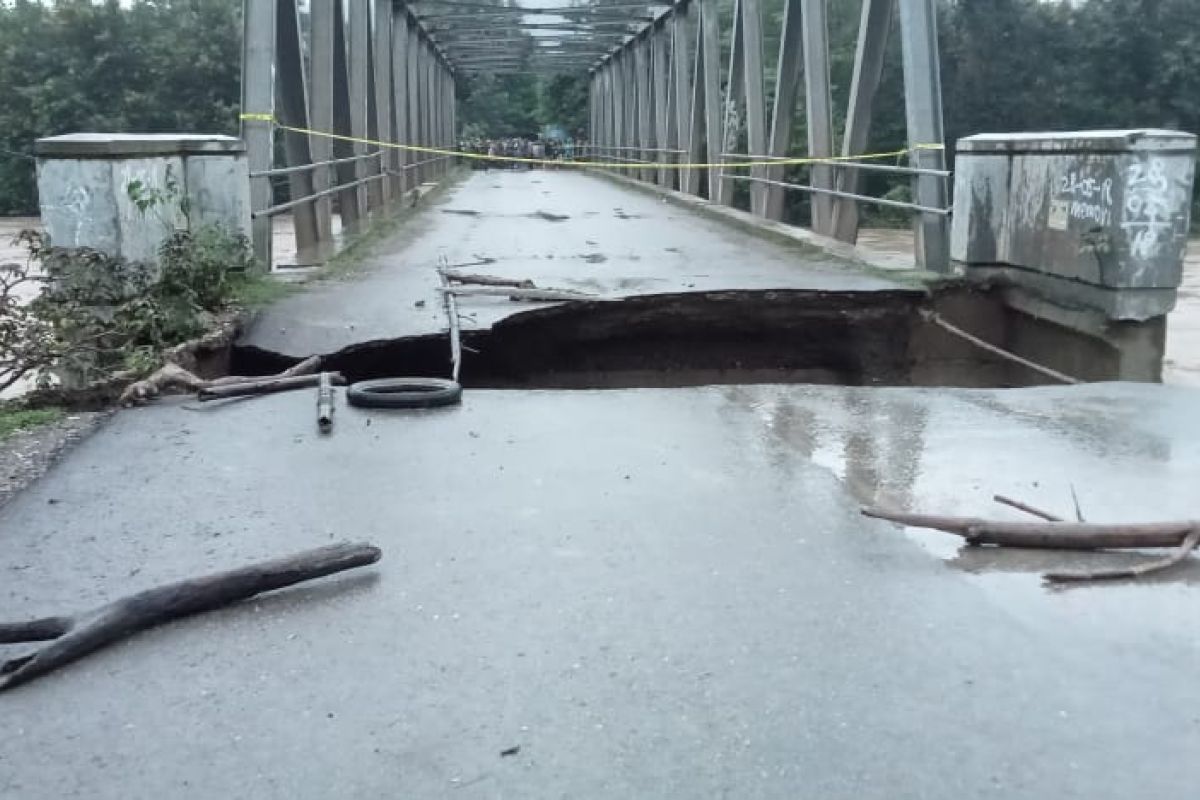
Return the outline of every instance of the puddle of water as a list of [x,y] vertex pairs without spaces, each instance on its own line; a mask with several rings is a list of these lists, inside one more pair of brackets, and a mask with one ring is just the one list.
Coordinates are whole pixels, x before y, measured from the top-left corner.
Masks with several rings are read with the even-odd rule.
[[[1114,398],[1098,397],[1093,427],[1063,420],[1061,404],[1033,391],[983,392],[807,387],[738,386],[720,390],[725,400],[751,427],[736,434],[754,443],[784,480],[796,480],[807,463],[831,472],[854,503],[930,513],[1026,521],[1031,517],[992,501],[997,492],[1072,519],[1071,485],[1077,487],[1085,516],[1090,520],[1145,521],[1194,517],[1193,480],[1198,447],[1184,435],[1161,447],[1158,434]],[[894,526],[903,537],[987,594],[996,604],[1031,625],[1085,625],[1095,636],[1128,641],[1130,637],[1177,636],[1179,631],[1196,627],[1191,614],[1200,584],[1200,556],[1165,572],[1133,580],[1101,581],[1058,587],[1042,583],[1044,572],[1128,566],[1163,553],[1085,552],[966,546],[960,537],[933,530]],[[1104,432],[1123,427],[1124,444],[1116,443]],[[1139,438],[1147,440],[1144,446],[1130,446]]]

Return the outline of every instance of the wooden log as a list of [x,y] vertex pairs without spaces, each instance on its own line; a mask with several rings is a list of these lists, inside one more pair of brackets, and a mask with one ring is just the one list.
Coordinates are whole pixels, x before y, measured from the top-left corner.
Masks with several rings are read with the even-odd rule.
[[1045,580],[1055,583],[1082,582],[1086,581],[1135,578],[1167,569],[1183,561],[1200,542],[1200,525],[1193,527],[1180,545],[1166,557],[1121,568],[1058,572],[1049,572],[1044,574]]
[[496,296],[507,297],[513,300],[548,301],[554,302],[587,300],[592,301],[604,301],[614,299],[569,290],[547,289],[536,288],[532,289],[496,287],[486,286],[450,286],[441,288],[444,293],[460,296]]
[[1001,495],[994,495],[993,500],[1001,504],[1006,505],[1047,521],[1056,522],[1062,521],[1061,518],[1017,500]]
[[1012,362],[1017,363],[1052,379],[1066,384],[1073,385],[1083,383],[1078,379],[1012,353],[989,343],[948,322],[935,312],[928,310],[921,310],[921,316],[928,321],[980,348]]
[[110,644],[138,632],[181,617],[222,607],[276,589],[377,562],[382,550],[369,544],[339,543],[244,567],[168,584],[119,599],[77,616],[46,618],[25,623],[0,625],[1,642],[53,640],[52,643],[32,653],[14,658],[0,665],[0,692],[46,674]]
[[471,284],[491,286],[521,288],[532,289],[537,288],[535,283],[528,279],[514,279],[478,274],[443,271],[443,275],[450,281],[462,284]]
[[70,630],[72,619],[68,617],[49,617],[21,623],[0,623],[0,644],[51,640],[60,637]]
[[1111,524],[1067,522],[1002,522],[975,518],[906,513],[874,508],[863,508],[862,515],[887,520],[911,526],[934,529],[962,536],[971,544],[1080,550],[1170,547],[1178,547],[1197,523],[1193,521]]
[[[461,369],[462,356],[461,333],[461,323],[455,293],[450,290],[450,272],[443,266],[439,270],[444,306],[448,321],[448,333],[450,348],[451,380],[458,382]],[[443,263],[445,263],[445,256],[441,256]]]
[[[314,374],[319,371],[323,360],[320,355],[312,355],[276,375],[268,377],[276,377],[280,378]],[[269,376],[225,376],[205,382],[201,388],[207,388],[259,381]]]
[[[201,402],[217,399],[223,399],[241,396],[273,393],[318,386],[320,382],[320,375],[300,375],[285,377],[272,377],[252,380],[242,383],[206,387],[198,390],[197,397]],[[345,378],[339,373],[328,373],[334,385],[345,385]]]
[[[121,394],[119,401],[121,405],[131,405],[157,396],[166,389],[181,389],[185,391],[203,392],[208,389],[233,385],[261,382],[267,379],[262,377],[228,376],[211,380],[204,380],[177,364],[169,361],[158,370],[146,378],[128,385]],[[281,378],[313,374],[319,369],[322,359],[320,355],[314,355],[296,364],[271,378]]]

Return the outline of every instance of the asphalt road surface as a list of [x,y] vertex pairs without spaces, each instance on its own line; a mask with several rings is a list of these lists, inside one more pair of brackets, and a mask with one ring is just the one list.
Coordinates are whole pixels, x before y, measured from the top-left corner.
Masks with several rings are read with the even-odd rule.
[[372,541],[386,553],[380,564],[147,632],[0,697],[0,797],[9,798],[845,798],[1192,798],[1200,785],[1200,559],[1147,581],[1051,591],[1040,585],[1040,570],[1132,558],[959,548],[952,537],[862,518],[861,502],[1016,519],[989,499],[997,491],[1068,515],[1072,485],[1093,521],[1171,519],[1195,516],[1200,434],[1194,390],[1110,384],[1063,388],[986,391],[767,386],[572,392],[467,391],[462,407],[428,412],[367,412],[340,406],[333,436],[318,436],[310,393],[272,396],[198,412],[179,401],[121,414],[0,513],[0,603],[10,619],[68,612],[159,583],[343,539]]

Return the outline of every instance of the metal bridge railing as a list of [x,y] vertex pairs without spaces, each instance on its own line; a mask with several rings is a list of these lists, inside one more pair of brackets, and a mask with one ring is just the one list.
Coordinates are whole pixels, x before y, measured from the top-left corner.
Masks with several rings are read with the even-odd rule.
[[[242,137],[246,142],[250,173],[253,243],[259,262],[268,266],[272,263],[272,217],[292,211],[299,263],[320,263],[335,251],[332,214],[339,213],[342,231],[359,232],[376,216],[389,213],[423,183],[439,180],[450,168],[456,128],[455,72],[442,48],[407,4],[390,0],[324,0],[308,4],[307,25],[301,25],[298,0],[255,0],[245,3],[243,18]],[[289,200],[274,203],[275,180],[288,181]],[[282,137],[285,164],[275,165],[275,136]],[[434,157],[425,157],[429,150],[442,151]]]
[[[838,189],[825,188],[811,184],[801,184],[756,176],[724,173],[718,177],[722,180],[743,181],[778,187],[783,189],[840,198],[875,205],[944,216],[950,216],[951,207],[930,207],[911,202],[901,201]],[[914,176],[931,176],[947,182],[953,173],[949,170],[878,164],[867,162],[843,160],[839,161],[822,161],[798,165],[809,170],[816,165],[836,170],[860,170]],[[722,158],[788,162],[786,157],[722,153]]]
[[[783,220],[787,191],[803,191],[812,194],[812,230],[851,243],[857,238],[860,203],[910,210],[921,235],[915,237],[915,262],[933,271],[949,271],[948,176],[945,163],[937,37],[937,0],[861,0],[858,36],[840,147],[835,144],[835,120],[829,52],[828,0],[784,0],[782,17],[764,15],[761,0],[736,0],[731,18],[721,0],[674,0],[634,34],[598,58],[590,67],[589,129],[603,161],[631,164],[620,172],[723,205],[734,203],[736,182],[750,183],[750,213],[771,220]],[[881,84],[889,36],[899,35],[902,54],[908,148],[890,153],[867,152],[875,97]],[[867,172],[893,173],[912,179],[913,203],[870,196],[859,185]],[[796,115],[803,108],[808,159],[789,158]],[[808,161],[808,185],[784,180],[785,167]],[[768,41],[778,41],[778,56],[772,76],[766,54]],[[907,155],[908,167],[877,163],[883,159]],[[733,153],[744,140],[747,154]]]
[[[267,218],[281,214],[301,206],[311,206],[319,199],[390,177],[406,177],[409,171],[440,162],[452,159],[454,157],[442,155],[403,165],[400,170],[385,168],[381,172],[358,179],[344,182],[259,210],[253,210],[251,214],[252,219]],[[281,177],[336,165],[380,159],[384,156],[383,150],[369,154],[292,167],[275,168],[249,174],[251,179]]]

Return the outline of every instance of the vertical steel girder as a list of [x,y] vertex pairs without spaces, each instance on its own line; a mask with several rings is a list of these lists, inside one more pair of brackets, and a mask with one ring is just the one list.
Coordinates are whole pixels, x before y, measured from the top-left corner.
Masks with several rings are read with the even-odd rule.
[[[782,25],[783,29],[777,67],[775,92],[768,149],[768,155],[775,157],[785,157],[790,150],[792,128],[802,64],[801,7],[800,0],[786,0]],[[784,197],[783,187],[769,184],[766,188],[766,202],[765,215],[768,219],[779,220],[783,219]],[[781,181],[784,177],[784,167],[769,167],[767,173],[768,180]]]
[[[651,93],[651,75],[650,42],[649,37],[643,37],[634,49],[637,90],[637,142],[639,159],[644,162],[656,160],[653,151],[653,132],[651,126],[653,105],[655,100]],[[653,179],[654,172],[647,168],[640,171],[641,180],[649,182]]]
[[[334,78],[333,82],[334,98],[334,133],[340,137],[352,136],[351,109],[349,85],[344,5],[343,0],[333,0],[334,12]],[[347,187],[338,192],[339,213],[343,231],[353,232],[359,229],[366,211],[356,187]],[[356,163],[343,163],[336,166],[338,184],[347,184],[359,178]],[[343,159],[355,155],[355,148],[347,139],[340,138],[333,141],[333,153],[336,158]]]
[[[276,56],[281,74],[291,74],[292,80],[275,80],[276,101],[278,106],[276,117],[285,125],[303,129],[309,128],[307,84],[301,52],[300,30],[296,0],[277,0],[276,20],[277,48]],[[311,203],[295,207],[293,214],[294,233],[296,242],[296,259],[299,264],[320,263],[322,256],[316,208]],[[286,161],[289,168],[312,164],[308,135],[288,130],[283,133]],[[297,171],[287,175],[291,197],[303,197],[313,193],[312,173],[308,171]]]
[[[432,51],[427,39],[422,38],[422,76],[421,99],[422,133],[421,140],[422,146],[428,148],[434,145],[434,131],[433,112],[436,101],[433,84],[433,62]],[[431,180],[437,176],[437,164],[431,161],[427,166],[426,177]],[[424,152],[423,157],[427,160],[432,159],[432,155]]]
[[[345,0],[349,10],[346,38],[346,54],[348,62],[348,95],[350,110],[350,135],[356,139],[368,138],[369,88],[369,0]],[[357,186],[358,206],[364,212],[360,222],[364,222],[372,206],[372,199],[365,183]],[[356,179],[363,180],[374,171],[375,160],[361,159],[354,163]],[[353,145],[353,151],[356,156],[366,155],[370,149],[365,143],[356,141]]]
[[[699,47],[697,56],[696,99],[702,118],[698,125],[695,115],[693,121],[692,137],[702,136],[707,147],[701,158],[710,164],[720,163],[722,148],[722,110],[720,86],[720,65],[719,16],[716,0],[701,0],[700,13]],[[717,199],[719,181],[719,170],[711,166],[707,171],[707,195],[710,200]]]
[[[887,37],[893,21],[895,0],[864,0],[862,10],[841,155],[850,156],[865,153],[867,145],[874,99],[881,81]],[[839,197],[835,202],[833,217],[833,237],[853,244],[857,238],[859,218],[857,202]],[[837,176],[837,187],[843,192],[860,193],[860,170],[840,169]]]
[[[409,109],[407,100],[410,87],[407,56],[409,44],[409,18],[399,7],[393,7],[391,54],[393,82],[393,100],[394,108],[393,129],[395,141],[403,143],[408,141]],[[413,160],[407,151],[397,148],[392,148],[392,168],[397,171],[396,190],[402,195],[414,186],[405,166]]]
[[[767,123],[764,86],[762,17],[759,0],[741,0],[744,61],[743,69],[747,141],[750,154],[759,155],[766,153],[768,144],[766,127]],[[751,211],[761,216],[765,213],[766,185],[755,181],[751,186]],[[766,177],[766,169],[761,166],[751,167],[751,175],[760,179]]]
[[[408,29],[408,45],[407,49],[408,63],[407,71],[408,79],[408,130],[403,142],[419,146],[421,137],[421,85],[422,43],[417,26],[411,24]],[[424,175],[424,166],[414,166],[407,171],[414,188],[422,182]],[[416,165],[425,159],[424,153],[409,151],[410,164]]]
[[[384,142],[394,141],[392,126],[394,116],[392,106],[394,95],[391,52],[392,42],[392,0],[374,0],[375,9],[372,52],[374,81],[375,139]],[[383,204],[389,204],[398,190],[394,175],[378,182]],[[380,163],[381,168],[386,172],[396,173],[395,148],[385,148]]]
[[[261,172],[272,168],[274,144],[271,118],[274,113],[274,72],[276,37],[276,3],[245,0],[241,101],[243,115],[263,115],[259,118],[243,117],[241,125],[241,137],[246,142],[248,167],[251,172]],[[253,218],[251,234],[254,252],[262,268],[269,271],[272,264],[272,220],[266,217]],[[271,178],[264,176],[251,180],[250,194],[252,209],[264,209],[272,203]]]
[[[710,161],[727,161],[724,154],[737,152],[742,125],[741,112],[745,97],[746,80],[744,76],[745,58],[744,20],[742,0],[735,0],[730,46],[730,55],[722,113],[722,130],[718,158]],[[728,167],[721,170],[714,200],[723,205],[730,205],[733,201],[735,182],[730,176],[746,174],[736,167]]]
[[[312,5],[310,12],[310,40],[311,84],[309,117],[312,129],[316,131],[333,131],[334,124],[334,4],[328,2]],[[316,212],[322,255],[332,250],[332,199],[325,196],[316,201]],[[310,135],[309,140],[310,153],[315,163],[332,160],[334,150],[333,141],[326,136]],[[321,193],[334,185],[334,173],[331,167],[316,167],[312,173],[312,189]]]
[[[941,84],[938,57],[935,0],[906,0],[900,4],[900,23],[901,27],[908,138],[915,166],[926,169],[943,170],[945,166]],[[940,214],[922,213],[915,222],[918,263],[928,270],[939,272],[950,271],[948,217]],[[919,205],[932,208],[945,208],[947,201],[946,185],[941,178],[933,175],[918,175],[914,181],[916,190],[913,195]]]
[[[674,115],[674,136],[669,139],[670,146],[678,150],[687,150],[689,145],[691,118],[690,108],[692,96],[690,71],[692,67],[689,57],[689,30],[690,5],[684,5],[676,8],[672,25],[672,49],[671,54]],[[691,194],[697,194],[699,174],[694,170],[677,170],[679,190]],[[689,152],[680,153],[681,160],[688,158]]]
[[[671,155],[665,151],[672,147],[669,126],[671,115],[670,101],[668,96],[670,83],[668,66],[669,62],[670,30],[664,22],[653,27],[649,42],[652,52],[652,62],[651,66],[654,121],[655,131],[654,136],[655,146],[659,149],[657,161],[661,164],[669,163]],[[671,170],[661,166],[658,172],[658,185],[670,188],[672,184]]]
[[[805,65],[804,69],[807,103],[808,152],[810,157],[827,158],[833,155],[833,125],[830,87],[828,33],[826,14],[826,0],[802,0],[802,30]],[[811,226],[815,232],[826,235],[832,233],[832,195],[815,192],[811,198]],[[826,190],[834,189],[832,166],[814,163],[810,169],[810,186]]]

